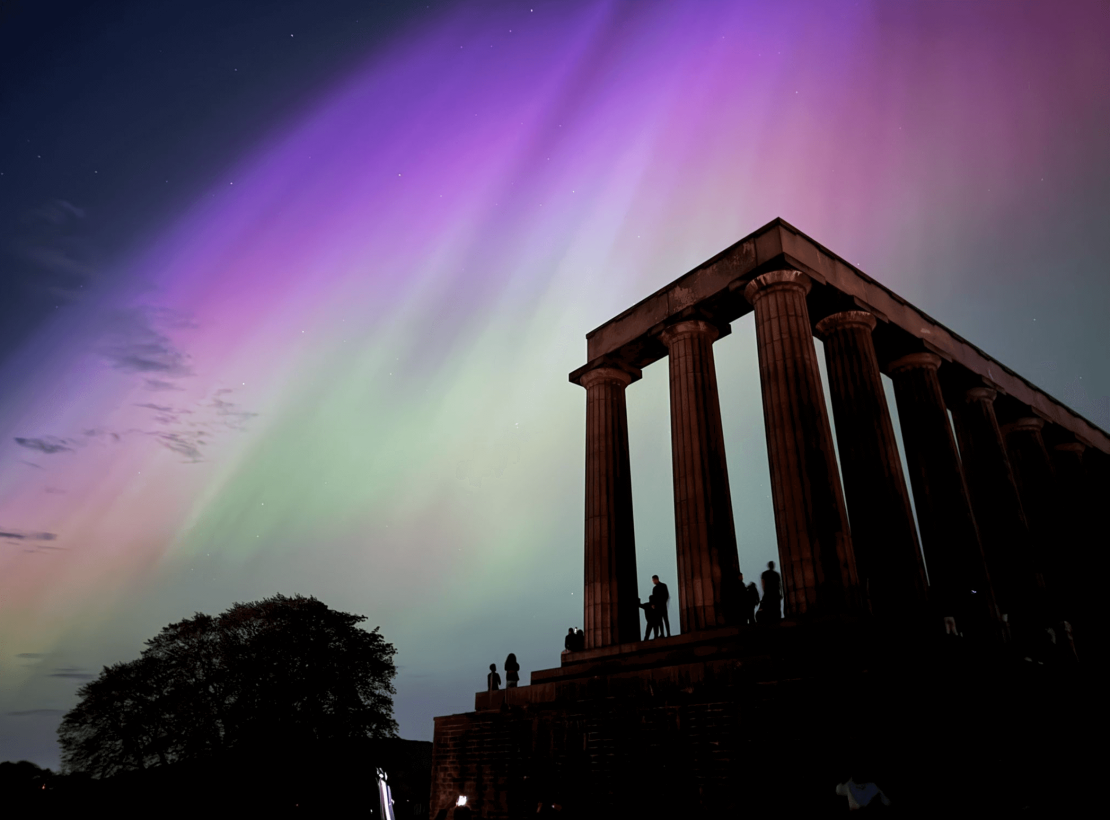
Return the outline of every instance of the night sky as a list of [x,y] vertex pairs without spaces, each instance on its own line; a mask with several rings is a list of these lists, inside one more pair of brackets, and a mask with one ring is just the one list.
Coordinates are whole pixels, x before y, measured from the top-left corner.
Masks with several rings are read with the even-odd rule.
[[[566,627],[581,624],[584,394],[566,375],[585,361],[585,333],[778,215],[1105,429],[1110,426],[1110,270],[1110,2],[676,2],[372,2],[368,0],[0,1],[0,758],[58,766],[55,729],[80,685],[108,664],[137,657],[145,640],[171,621],[278,593],[314,595],[333,608],[366,615],[398,649],[396,715],[404,738],[431,739],[432,716],[470,710],[489,664],[514,651],[527,672],[557,665]],[[752,316],[715,346],[741,565],[750,576],[776,555]],[[638,567],[643,597],[653,574],[675,579],[667,378],[660,363],[628,390]]]

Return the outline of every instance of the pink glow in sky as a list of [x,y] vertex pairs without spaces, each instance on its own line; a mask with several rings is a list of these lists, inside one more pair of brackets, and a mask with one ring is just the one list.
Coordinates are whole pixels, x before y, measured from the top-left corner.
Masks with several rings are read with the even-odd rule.
[[[1107,4],[706,2],[465,3],[410,26],[220,173],[218,182],[153,235],[138,237],[116,286],[61,316],[6,360],[0,428],[0,596],[0,756],[57,763],[51,735],[76,686],[54,669],[89,670],[137,655],[144,640],[170,621],[276,593],[315,595],[332,607],[367,615],[399,649],[398,716],[403,736],[430,739],[433,715],[468,710],[487,664],[515,651],[525,671],[556,665],[567,625],[580,624],[584,395],[565,375],[585,361],[584,333],[778,215],[1104,427],[1110,422],[1105,313],[1110,301],[1103,255],[1110,114]],[[740,321],[716,353],[742,566],[752,572],[775,553],[752,328]],[[674,576],[666,379],[653,367],[629,393],[640,578]]]

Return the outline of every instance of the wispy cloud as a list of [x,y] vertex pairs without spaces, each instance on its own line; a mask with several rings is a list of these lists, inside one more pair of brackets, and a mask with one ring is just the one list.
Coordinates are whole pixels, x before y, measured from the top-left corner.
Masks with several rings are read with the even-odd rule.
[[15,656],[18,658],[25,659],[39,659],[47,657],[46,653],[31,653],[19,653]]
[[82,298],[86,292],[86,285],[98,275],[97,256],[85,238],[83,224],[87,215],[85,209],[65,199],[52,199],[25,213],[17,238],[7,244],[5,249],[15,261],[7,266],[12,268],[11,275],[28,291],[46,291],[55,299],[70,301]]
[[56,668],[54,672],[48,673],[48,677],[82,680],[90,680],[97,676],[79,667],[62,667]]
[[144,378],[145,388],[152,391],[179,391],[184,389],[171,382],[163,379],[151,378]]
[[14,441],[21,446],[47,455],[65,452],[73,451],[74,448],[70,445],[75,443],[70,440],[53,436],[47,436],[38,438],[15,437]]
[[166,309],[143,307],[117,311],[111,318],[110,326],[100,352],[113,368],[119,371],[143,375],[148,386],[157,384],[157,389],[174,389],[173,379],[192,375],[188,354],[181,350],[164,330],[193,326],[188,319]]
[[84,219],[87,211],[63,199],[54,199],[30,211],[30,216],[54,225],[64,225],[76,219]]
[[195,463],[203,460],[203,454],[199,447],[204,444],[202,434],[190,433],[158,432],[153,434],[161,445],[172,451],[180,454],[186,457],[190,463]]
[[250,418],[257,417],[257,413],[244,411],[239,409],[240,405],[225,398],[234,392],[229,388],[224,388],[216,391],[212,401],[208,406],[214,409],[217,415],[229,429],[241,429]]
[[22,532],[11,529],[0,531],[0,539],[12,541],[39,542],[51,542],[57,540],[57,534],[46,532]]

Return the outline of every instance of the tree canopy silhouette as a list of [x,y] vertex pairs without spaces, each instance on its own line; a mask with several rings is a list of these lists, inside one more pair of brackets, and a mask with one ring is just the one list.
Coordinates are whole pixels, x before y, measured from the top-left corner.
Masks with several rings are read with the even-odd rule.
[[64,769],[103,778],[123,771],[182,762],[233,758],[251,760],[349,747],[365,740],[397,736],[392,711],[395,648],[382,637],[378,628],[370,631],[357,627],[366,617],[331,610],[313,597],[277,595],[254,603],[236,604],[217,617],[201,614],[168,626],[149,641],[138,659],[105,667],[98,677],[79,688],[80,703],[65,715],[58,731]]

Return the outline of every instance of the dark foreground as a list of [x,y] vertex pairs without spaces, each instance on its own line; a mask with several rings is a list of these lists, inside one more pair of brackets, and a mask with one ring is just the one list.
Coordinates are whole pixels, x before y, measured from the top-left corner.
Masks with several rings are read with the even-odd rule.
[[357,749],[259,751],[249,759],[228,757],[213,761],[155,767],[100,780],[57,775],[32,788],[12,788],[4,797],[4,816],[13,818],[72,817],[76,814],[125,818],[136,817],[378,817],[376,767],[388,771],[398,820],[427,817],[428,774],[430,767],[431,743],[397,739],[377,741]]
[[433,818],[463,792],[480,818],[535,817],[538,806],[562,806],[555,816],[590,818],[625,817],[823,817],[849,814],[848,800],[835,792],[847,779],[876,782],[891,801],[890,816],[1054,817],[1086,814],[1096,798],[1102,717],[1098,682],[1061,649],[1043,646],[1031,662],[1022,653],[949,636],[914,637],[857,624],[830,623],[737,632],[733,638],[698,641],[693,635],[630,646],[609,657],[590,657],[533,675],[532,686],[477,697],[476,712],[437,719],[432,794]]

